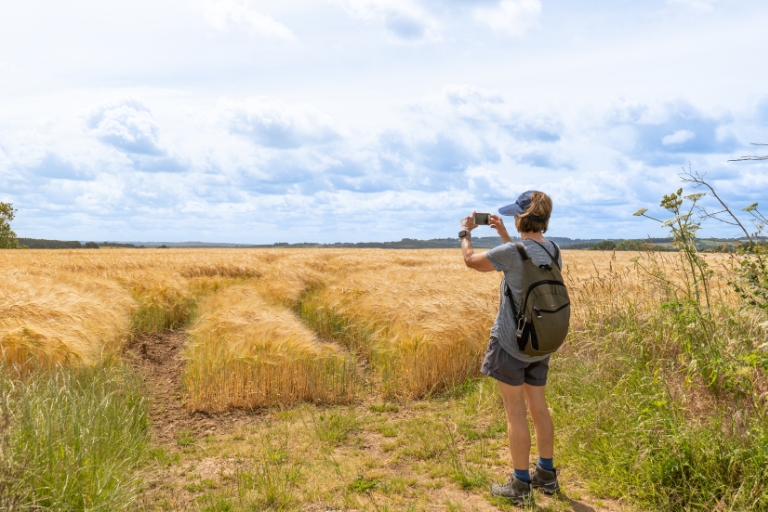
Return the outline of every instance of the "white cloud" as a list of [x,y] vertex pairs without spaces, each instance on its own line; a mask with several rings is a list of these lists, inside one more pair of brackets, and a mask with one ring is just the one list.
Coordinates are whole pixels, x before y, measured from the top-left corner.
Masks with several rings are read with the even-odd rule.
[[495,8],[476,8],[473,13],[476,20],[486,24],[492,29],[497,32],[503,33],[511,37],[522,37],[531,30],[538,27],[542,12],[542,5],[540,0],[501,0]]
[[243,102],[221,101],[219,107],[221,116],[230,132],[247,137],[260,146],[282,149],[300,147],[306,145],[328,142],[340,136],[330,115],[314,108],[306,106],[302,107],[260,97]]
[[[81,239],[240,241],[244,242],[372,240],[453,236],[455,220],[473,209],[493,211],[530,187],[552,191],[557,214],[552,234],[583,237],[664,235],[630,215],[640,207],[656,208],[662,195],[678,188],[677,172],[684,161],[710,176],[743,206],[768,194],[768,163],[723,163],[730,157],[761,152],[747,142],[767,142],[768,107],[752,105],[764,95],[768,67],[755,65],[753,48],[768,45],[767,12],[757,0],[734,2],[561,2],[544,23],[542,1],[462,0],[335,0],[331,2],[295,2],[183,0],[198,3],[196,9],[180,9],[178,2],[57,2],[9,2],[10,14],[0,17],[0,46],[18,50],[0,59],[0,196],[21,208],[15,228],[28,236]],[[500,41],[504,33],[521,34],[540,23],[523,44]],[[90,118],[82,114],[101,101],[128,96],[142,99],[104,104]],[[609,116],[610,101],[622,97],[626,105]],[[66,41],[66,52],[50,52],[57,41]],[[695,10],[714,5],[716,17]],[[285,43],[289,33],[303,43]],[[206,24],[200,5],[210,7]],[[440,37],[442,44],[418,44]],[[274,38],[248,37],[248,31]],[[673,103],[677,97],[695,108]],[[734,114],[719,115],[719,106]]]
[[458,105],[463,105],[472,103],[493,104],[499,104],[504,102],[503,95],[499,92],[465,84],[452,85],[444,86],[443,92],[446,98],[451,104]]
[[383,22],[388,31],[401,40],[415,41],[435,37],[436,22],[417,4],[410,0],[331,0],[341,6],[351,14],[365,21],[376,21]]
[[662,138],[662,144],[666,146],[669,145],[675,145],[684,143],[695,138],[695,133],[691,131],[687,130],[678,130],[671,134],[666,136]]
[[269,16],[258,12],[252,5],[252,0],[205,0],[199,4],[203,12],[205,20],[216,29],[223,31],[228,31],[234,28],[246,30],[253,34],[257,34],[266,37],[275,37],[290,40],[295,39],[293,32],[284,25],[276,21]]
[[139,101],[132,98],[128,98],[100,105],[92,111],[88,119],[88,125],[91,134],[103,142],[125,152],[149,155],[162,155],[164,151],[159,144],[159,129],[149,109]]

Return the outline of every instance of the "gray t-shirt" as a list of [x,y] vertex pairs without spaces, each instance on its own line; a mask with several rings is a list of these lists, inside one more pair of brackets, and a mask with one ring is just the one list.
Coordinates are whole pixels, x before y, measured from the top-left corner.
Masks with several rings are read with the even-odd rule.
[[[496,338],[504,350],[514,357],[525,362],[535,362],[545,359],[549,355],[537,356],[530,356],[520,352],[515,334],[516,330],[516,324],[513,313],[504,289],[505,281],[509,286],[515,301],[516,308],[519,306],[523,289],[523,263],[514,243],[507,243],[489,250],[485,254],[497,271],[504,272],[504,278],[501,283],[500,288],[501,296],[499,312],[490,334],[492,338]],[[528,255],[536,265],[551,264],[551,258],[541,246],[529,238],[522,242]],[[556,246],[552,241],[547,241],[541,245],[554,256]],[[562,269],[562,256],[558,255],[558,263]]]

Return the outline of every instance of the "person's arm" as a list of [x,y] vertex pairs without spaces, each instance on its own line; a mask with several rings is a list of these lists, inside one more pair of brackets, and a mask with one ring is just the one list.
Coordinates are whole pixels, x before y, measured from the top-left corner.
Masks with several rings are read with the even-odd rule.
[[495,215],[490,215],[490,227],[496,230],[504,243],[508,243],[512,242],[512,240],[508,233],[503,221],[500,217]]
[[[471,235],[467,235],[461,239],[462,252],[466,266],[475,270],[482,272],[489,272],[497,270],[484,253],[475,253],[471,240]],[[461,224],[461,229],[470,232],[477,226],[474,222],[474,211],[473,215],[462,219]]]

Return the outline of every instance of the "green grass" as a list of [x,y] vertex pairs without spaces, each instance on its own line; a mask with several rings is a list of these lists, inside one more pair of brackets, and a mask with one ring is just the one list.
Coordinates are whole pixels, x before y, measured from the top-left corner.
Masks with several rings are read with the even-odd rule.
[[361,421],[354,407],[348,407],[344,409],[338,408],[335,410],[330,409],[319,414],[312,416],[311,421],[318,440],[329,445],[338,445],[345,441],[348,437],[359,429]]
[[162,296],[162,294],[146,292],[142,294],[134,294],[137,306],[132,316],[132,331],[136,333],[155,333],[170,329],[177,329],[188,325],[196,313],[198,297],[193,295],[185,297],[174,297],[170,298]]
[[768,510],[768,421],[765,408],[754,402],[754,382],[765,381],[761,358],[745,357],[754,354],[755,334],[747,331],[737,312],[721,311],[699,319],[689,306],[664,304],[657,314],[643,317],[630,310],[618,323],[599,331],[586,350],[572,350],[554,359],[550,401],[555,412],[559,449],[566,464],[573,466],[595,494],[610,497],[628,497],[648,510],[711,510],[719,506],[724,510]]
[[92,368],[70,368],[40,369],[22,374],[4,366],[0,379],[0,391],[6,420],[1,435],[3,456],[0,462],[1,498],[11,510],[130,510],[139,492],[140,483],[136,469],[145,456],[148,427],[147,407],[141,380],[127,368],[117,365],[105,364]]

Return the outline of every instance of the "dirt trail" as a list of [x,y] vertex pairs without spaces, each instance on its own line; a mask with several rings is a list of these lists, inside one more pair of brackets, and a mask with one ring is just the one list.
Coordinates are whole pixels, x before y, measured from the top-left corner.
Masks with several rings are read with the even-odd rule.
[[[183,379],[184,362],[183,351],[187,343],[187,332],[180,330],[140,336],[127,348],[125,358],[144,376],[151,405],[150,413],[152,433],[155,443],[176,452],[180,450],[177,441],[181,435],[197,438],[212,436],[219,439],[265,420],[270,414],[269,410],[246,411],[234,410],[216,414],[188,410],[184,404]],[[198,494],[189,487],[190,483],[201,479],[208,479],[226,487],[237,469],[235,459],[210,454],[201,459],[194,456],[174,467],[158,467],[146,477],[147,491],[141,500],[146,510],[189,510]],[[558,505],[550,498],[539,496],[535,510],[550,510],[582,512],[613,511],[628,510],[623,504],[610,500],[595,500],[588,497],[578,485],[570,485],[579,499],[564,496]],[[449,500],[467,510],[492,512],[499,509],[477,494],[446,486],[432,491],[433,506],[429,510],[445,510],[444,503]],[[359,436],[370,457],[380,460],[388,458],[381,448],[382,440],[379,434],[366,433]],[[416,417],[417,410],[403,404],[394,416],[402,418]],[[328,509],[316,504],[307,504],[304,510],[323,511]],[[361,404],[363,410],[367,409],[366,404]]]
[[178,330],[144,335],[137,337],[127,350],[126,359],[144,376],[151,405],[150,415],[153,437],[160,444],[173,443],[180,433],[184,432],[196,437],[208,435],[229,433],[250,421],[258,412],[235,410],[213,415],[203,411],[191,411],[184,405],[183,386],[183,372],[185,364],[183,354],[188,339],[186,331]]

